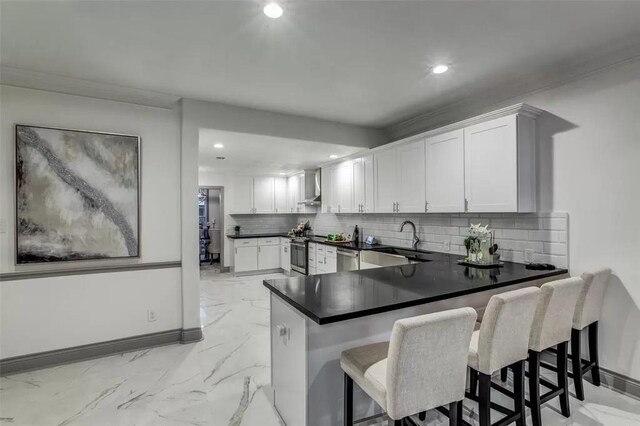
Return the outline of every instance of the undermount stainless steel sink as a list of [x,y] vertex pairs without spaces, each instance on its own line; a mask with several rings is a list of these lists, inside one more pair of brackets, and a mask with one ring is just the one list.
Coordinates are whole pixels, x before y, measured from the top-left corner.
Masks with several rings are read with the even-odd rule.
[[402,256],[406,258],[411,261],[422,262],[428,262],[432,260],[428,256],[431,252],[417,250],[397,248],[387,247],[389,248],[383,248],[377,249],[374,251],[381,253],[389,254],[398,256]]
[[429,252],[420,251],[408,249],[394,248],[382,248],[378,249],[362,251],[361,255],[360,264],[360,269],[366,269],[389,266],[403,265],[413,263],[422,263],[432,261],[427,256]]

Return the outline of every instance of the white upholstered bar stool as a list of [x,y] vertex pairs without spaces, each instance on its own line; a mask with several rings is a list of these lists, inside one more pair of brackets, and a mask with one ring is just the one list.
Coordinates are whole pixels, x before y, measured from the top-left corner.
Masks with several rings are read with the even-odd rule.
[[[578,298],[585,282],[580,277],[573,277],[545,283],[540,287],[541,293],[540,301],[537,307],[529,342],[528,374],[529,382],[529,404],[532,416],[532,422],[534,426],[541,426],[541,404],[546,402],[556,397],[560,398],[561,413],[566,417],[570,416],[568,381],[568,368],[567,363],[568,343],[570,339],[574,313]],[[542,352],[554,346],[557,346],[557,386],[540,376],[540,356]],[[548,393],[540,396],[540,384],[550,389]]]
[[[524,366],[529,345],[529,336],[535,311],[539,301],[540,291],[537,287],[529,287],[492,296],[486,308],[479,330],[474,331],[468,353],[468,365],[471,370],[471,389],[468,397],[479,403],[479,426],[487,426],[491,424],[490,412],[492,408],[507,415],[497,423],[504,425],[514,422],[519,425],[524,425],[525,414],[524,375]],[[514,410],[512,411],[492,402],[490,397],[492,373],[510,365],[514,372]],[[475,394],[479,380],[479,396]]]
[[477,313],[471,308],[461,308],[399,320],[394,323],[390,341],[353,348],[342,352],[341,367],[344,372],[344,426],[353,425],[353,382],[357,383],[367,394],[385,410],[396,426],[402,424],[404,419],[412,415],[448,404],[450,425],[460,425],[465,388],[467,352]]
[[[571,339],[571,349],[572,371],[570,375],[573,379],[577,398],[582,401],[584,397],[582,377],[590,370],[594,386],[600,386],[600,375],[598,357],[598,324],[607,285],[612,269],[604,268],[591,273],[584,273],[580,276],[584,282],[584,286],[579,296],[573,320]],[[588,338],[589,360],[583,360],[581,353],[581,331],[588,327]]]

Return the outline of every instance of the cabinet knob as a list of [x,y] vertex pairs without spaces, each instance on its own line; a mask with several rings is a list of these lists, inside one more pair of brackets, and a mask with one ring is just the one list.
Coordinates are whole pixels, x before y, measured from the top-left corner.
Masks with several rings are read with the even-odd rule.
[[277,325],[276,328],[279,336],[287,336],[288,334],[288,329],[286,326],[282,325]]

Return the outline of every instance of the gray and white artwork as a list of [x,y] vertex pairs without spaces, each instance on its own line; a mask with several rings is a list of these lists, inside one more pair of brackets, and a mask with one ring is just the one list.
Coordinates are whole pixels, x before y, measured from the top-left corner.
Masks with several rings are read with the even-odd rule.
[[139,137],[132,136],[16,125],[16,243],[18,264],[111,258],[139,257]]

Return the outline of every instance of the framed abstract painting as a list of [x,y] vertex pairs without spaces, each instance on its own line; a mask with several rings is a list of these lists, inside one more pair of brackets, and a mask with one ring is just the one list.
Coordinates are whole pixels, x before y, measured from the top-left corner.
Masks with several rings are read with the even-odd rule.
[[22,264],[117,258],[140,257],[140,138],[136,136],[20,125],[16,125],[16,264]]

